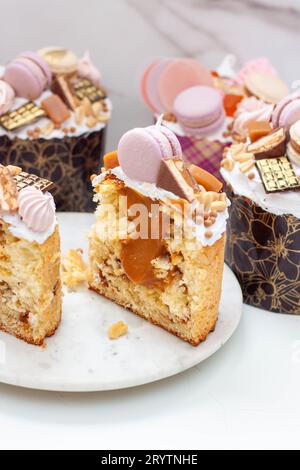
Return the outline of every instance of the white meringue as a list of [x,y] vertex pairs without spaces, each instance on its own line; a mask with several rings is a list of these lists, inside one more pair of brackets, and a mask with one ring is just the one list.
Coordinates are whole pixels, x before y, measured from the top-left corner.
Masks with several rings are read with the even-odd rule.
[[53,197],[50,193],[44,193],[34,187],[30,186],[21,190],[18,196],[19,214],[26,226],[35,232],[46,232],[55,222],[55,205]]
[[99,86],[101,82],[101,74],[99,70],[94,65],[91,60],[89,51],[86,51],[81,59],[79,59],[78,64],[78,68],[77,70],[80,77],[89,79],[94,85]]

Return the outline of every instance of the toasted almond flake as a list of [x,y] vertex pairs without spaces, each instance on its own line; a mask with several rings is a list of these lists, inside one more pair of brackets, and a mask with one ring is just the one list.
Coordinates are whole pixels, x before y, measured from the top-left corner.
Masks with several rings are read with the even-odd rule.
[[207,238],[211,238],[213,234],[211,231],[207,231],[206,233],[205,231],[205,237]]
[[240,165],[240,170],[242,173],[246,173],[247,172],[252,168],[253,168],[254,164],[255,164],[255,160],[250,160],[241,164]]
[[222,212],[226,210],[227,206],[226,202],[224,201],[214,201],[211,205],[211,209],[218,212]]

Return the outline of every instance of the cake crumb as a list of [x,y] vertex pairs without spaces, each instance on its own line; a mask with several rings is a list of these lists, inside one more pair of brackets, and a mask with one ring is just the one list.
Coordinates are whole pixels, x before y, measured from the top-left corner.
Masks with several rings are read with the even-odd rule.
[[78,249],[72,249],[68,251],[66,256],[62,262],[62,280],[63,284],[72,289],[74,289],[87,281],[87,276],[88,272],[87,267],[82,257],[82,250]]
[[108,331],[108,335],[109,339],[113,340],[125,335],[128,331],[128,326],[125,322],[121,321],[119,321],[111,325]]

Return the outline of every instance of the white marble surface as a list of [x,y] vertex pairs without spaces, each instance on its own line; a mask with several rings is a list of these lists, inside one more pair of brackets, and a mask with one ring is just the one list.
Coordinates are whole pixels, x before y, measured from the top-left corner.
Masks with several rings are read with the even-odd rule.
[[48,44],[65,45],[74,49],[77,54],[82,54],[85,48],[89,48],[95,61],[100,68],[110,91],[114,106],[114,115],[109,127],[107,148],[111,149],[116,146],[120,135],[130,127],[146,125],[151,121],[151,115],[139,98],[138,87],[139,70],[145,61],[154,56],[180,56],[184,55],[197,57],[210,67],[215,67],[227,52],[235,53],[240,63],[247,59],[266,54],[289,83],[300,78],[298,62],[298,54],[300,14],[300,0],[243,0],[94,0],[84,3],[80,0],[65,1],[57,0],[1,0],[1,19],[0,40],[2,45],[1,52],[1,62],[5,62],[23,49],[35,49]]
[[[207,340],[196,348],[182,341],[159,328],[154,326],[106,299],[90,291],[85,287],[75,292],[69,292],[66,288],[64,294],[62,323],[54,336],[46,340],[45,349],[29,345],[1,332],[0,337],[1,348],[5,350],[0,357],[0,382],[27,387],[45,390],[86,392],[91,391],[113,390],[135,386],[159,380],[181,372],[203,361],[216,352],[233,334],[240,320],[242,309],[242,294],[237,281],[229,268],[225,266],[222,294],[219,312],[219,318],[215,331],[208,336]],[[86,237],[94,218],[93,214],[62,213],[57,215],[60,228],[63,255],[71,248],[84,248],[86,253]],[[128,334],[114,342],[108,339],[107,333],[111,324],[122,319],[128,326]],[[79,229],[74,234],[74,225]]]

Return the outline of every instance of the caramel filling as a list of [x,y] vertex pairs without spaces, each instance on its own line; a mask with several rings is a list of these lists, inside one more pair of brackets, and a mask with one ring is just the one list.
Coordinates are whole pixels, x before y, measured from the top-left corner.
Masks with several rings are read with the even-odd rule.
[[[146,286],[159,286],[164,282],[155,276],[154,268],[151,262],[156,258],[165,255],[167,252],[163,241],[162,226],[162,216],[161,212],[157,213],[151,212],[151,205],[159,203],[151,199],[140,194],[128,187],[122,188],[122,195],[127,197],[127,210],[136,204],[143,204],[147,211],[148,217],[148,238],[129,239],[122,242],[121,255],[121,262],[124,270],[129,279],[134,283]],[[151,228],[158,223],[158,238],[151,238]]]

